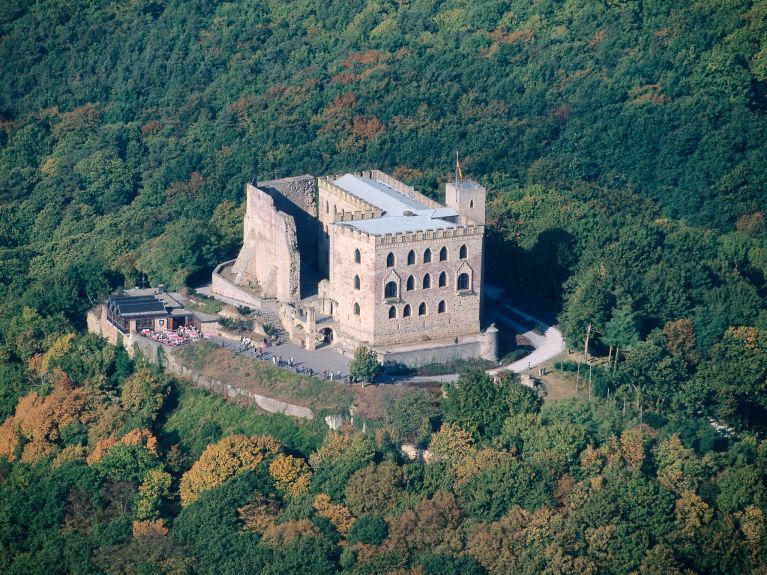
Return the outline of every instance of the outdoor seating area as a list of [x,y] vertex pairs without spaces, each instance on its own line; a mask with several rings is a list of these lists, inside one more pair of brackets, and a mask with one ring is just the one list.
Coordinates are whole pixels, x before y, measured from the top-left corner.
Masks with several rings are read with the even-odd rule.
[[163,331],[155,331],[148,329],[142,329],[140,334],[152,340],[172,347],[176,347],[190,341],[198,341],[206,338],[205,336],[193,326],[183,326],[174,331],[165,330]]

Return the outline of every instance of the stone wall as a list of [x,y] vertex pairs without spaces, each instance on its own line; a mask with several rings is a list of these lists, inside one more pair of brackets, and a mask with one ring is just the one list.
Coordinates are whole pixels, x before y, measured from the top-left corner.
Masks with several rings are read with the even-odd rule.
[[248,183],[246,212],[244,223],[243,246],[232,268],[233,284],[259,289],[264,298],[274,298],[284,302],[294,302],[300,300],[300,262],[295,222],[292,216],[278,210],[271,195]]
[[[376,271],[375,330],[374,345],[385,345],[416,341],[425,337],[448,337],[480,333],[480,306],[482,254],[482,233],[471,233],[466,235],[431,237],[412,235],[401,242],[377,245],[376,256]],[[393,272],[401,278],[399,297],[394,303],[384,299],[384,287]],[[466,272],[470,278],[470,290],[458,292],[457,287],[458,274]],[[386,261],[389,253],[395,254],[395,268],[386,268]],[[431,250],[432,258],[431,263],[423,263],[423,254],[427,248]],[[439,251],[445,246],[448,252],[447,261],[439,261]],[[407,265],[408,252],[415,251],[415,265]],[[460,246],[466,246],[468,256],[464,259],[459,259]],[[439,276],[443,271],[446,275],[446,285],[439,288]],[[426,304],[426,315],[419,316],[420,303]],[[428,273],[431,287],[423,289],[424,279]],[[412,275],[414,290],[407,291],[407,282]],[[389,312],[392,305],[395,309],[395,319],[389,319]],[[437,313],[440,302],[445,304],[445,313]],[[405,318],[404,311],[406,305],[410,306],[411,315]]]
[[480,357],[482,341],[477,338],[470,341],[446,345],[442,343],[429,347],[425,345],[415,349],[379,353],[379,357],[382,361],[384,368],[402,365],[413,368],[428,365],[434,363],[447,363],[456,359],[468,359]]
[[[421,232],[380,237],[374,237],[346,228],[331,226],[331,290],[337,305],[335,316],[343,331],[356,338],[371,345],[389,345],[420,341],[425,338],[469,335],[479,333],[483,238],[483,228],[478,226],[435,232]],[[398,298],[387,300],[384,296],[384,285],[393,280],[398,286]],[[470,290],[457,291],[457,276],[464,272],[470,275]],[[386,261],[390,252],[394,254],[396,262],[394,268],[387,268]],[[439,261],[439,253],[443,246],[448,250],[447,261]],[[431,262],[424,264],[424,253],[427,248],[431,250]],[[468,256],[464,259],[459,258],[460,246],[466,246]],[[411,250],[415,253],[415,264],[407,265],[408,255]],[[446,275],[446,286],[439,287],[439,276],[443,271]],[[354,249],[361,251],[361,261],[358,265],[354,260]],[[420,303],[426,303],[426,315],[418,316]],[[424,277],[429,274],[431,287],[423,289]],[[354,276],[360,277],[360,290],[354,288]],[[413,290],[407,290],[408,279],[413,276]],[[438,313],[439,302],[445,302],[445,312]],[[389,309],[395,307],[395,318],[389,319]],[[410,316],[405,318],[404,313],[406,305],[410,305]],[[360,315],[354,313],[354,303],[360,305]]]
[[277,210],[291,216],[295,221],[297,246],[300,262],[300,269],[301,299],[316,294],[317,283],[320,279],[319,268],[319,251],[317,245],[317,239],[321,230],[321,225],[317,217],[315,176],[310,175],[299,176],[262,182],[258,182],[258,189],[262,190],[270,195]]
[[247,390],[224,383],[220,381],[204,377],[197,372],[185,366],[178,361],[173,354],[166,354],[165,368],[170,372],[190,381],[196,385],[219,395],[232,399],[241,398],[249,402],[254,403],[266,411],[273,413],[280,413],[294,417],[313,419],[313,412],[308,408],[292,404],[279,400],[251,392]]
[[238,302],[256,309],[262,309],[263,303],[262,299],[251,292],[237,285],[229,279],[229,273],[236,260],[231,260],[218,265],[215,269],[212,275],[212,280],[211,289],[213,293]]

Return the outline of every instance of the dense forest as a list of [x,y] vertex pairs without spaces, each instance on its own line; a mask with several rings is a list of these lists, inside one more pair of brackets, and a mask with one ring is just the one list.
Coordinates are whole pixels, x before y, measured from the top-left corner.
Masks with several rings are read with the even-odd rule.
[[[727,1],[314,0],[233,2],[162,0],[72,2],[5,0],[0,6],[0,571],[7,573],[351,573],[443,574],[524,573],[764,573],[767,562],[767,488],[767,281],[767,1]],[[510,377],[495,385],[480,372],[468,371],[441,396],[416,388],[390,406],[380,427],[338,433],[227,403],[181,383],[84,332],[84,311],[109,292],[139,284],[194,285],[239,249],[245,181],[306,173],[324,174],[377,166],[438,199],[458,151],[466,173],[488,187],[488,280],[556,317],[569,344],[605,360],[593,372],[593,398],[544,403]],[[431,458],[424,464],[402,461],[397,445],[405,440],[428,446]],[[713,430],[709,417],[735,430],[727,438]]]

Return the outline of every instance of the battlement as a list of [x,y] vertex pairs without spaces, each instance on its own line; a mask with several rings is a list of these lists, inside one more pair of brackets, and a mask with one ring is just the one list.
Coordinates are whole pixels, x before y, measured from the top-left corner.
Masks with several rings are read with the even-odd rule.
[[471,224],[467,226],[460,226],[455,228],[435,230],[420,230],[398,233],[386,234],[379,236],[375,236],[376,240],[376,245],[389,245],[403,243],[410,243],[460,237],[481,236],[484,234],[484,226]]
[[[472,223],[466,226],[459,226],[455,228],[432,230],[416,230],[398,233],[389,233],[381,235],[370,234],[349,226],[337,225],[334,228],[337,234],[355,238],[362,241],[372,242],[376,245],[389,245],[403,243],[410,243],[460,237],[481,236],[484,234],[484,225],[477,225]],[[347,221],[347,218],[336,220],[339,222]]]
[[374,206],[364,201],[333,183],[333,180],[337,179],[342,176],[334,175],[336,176],[323,176],[318,178],[318,186],[321,191],[324,188],[347,202],[360,207],[360,211],[373,211],[379,209]]
[[346,211],[334,213],[333,222],[340,222],[381,218],[382,216],[382,211],[378,208],[373,210],[356,211],[352,212]]

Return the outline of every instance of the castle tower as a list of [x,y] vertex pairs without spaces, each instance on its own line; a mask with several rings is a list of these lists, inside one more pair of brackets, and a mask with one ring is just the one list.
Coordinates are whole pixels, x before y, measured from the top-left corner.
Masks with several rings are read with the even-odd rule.
[[461,179],[463,180],[450,181],[446,183],[445,200],[446,206],[454,209],[462,216],[466,217],[480,224],[485,224],[486,189],[474,180],[468,179]]

